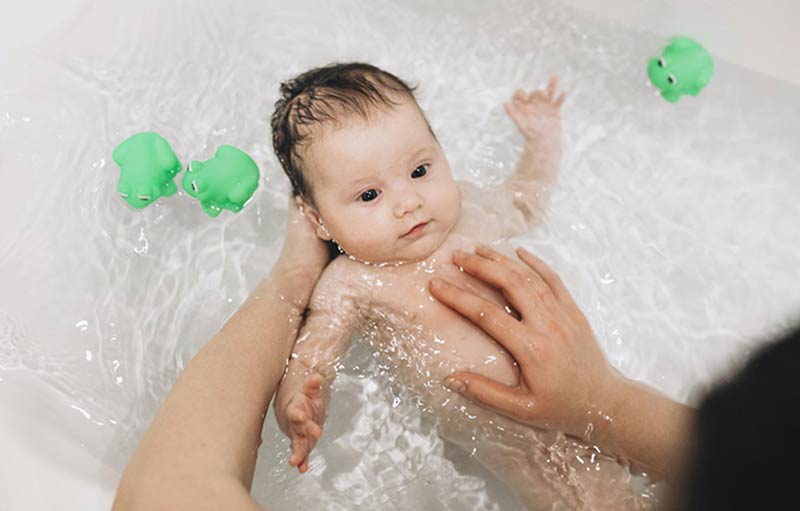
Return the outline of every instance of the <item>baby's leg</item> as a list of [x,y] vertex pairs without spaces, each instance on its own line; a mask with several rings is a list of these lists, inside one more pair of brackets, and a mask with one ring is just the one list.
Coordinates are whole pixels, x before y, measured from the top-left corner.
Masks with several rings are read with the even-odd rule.
[[530,511],[542,510],[641,511],[651,509],[651,504],[635,493],[631,485],[631,476],[627,467],[600,453],[594,448],[573,441],[562,434],[534,429],[465,402],[451,394],[451,407],[434,409],[438,419],[440,436],[473,454],[478,461],[512,489]]
[[577,491],[567,484],[568,468],[559,463],[558,456],[554,461],[548,445],[554,444],[558,434],[540,433],[503,417],[499,417],[488,411],[469,408],[467,413],[460,397],[450,396],[457,403],[449,403],[452,407],[434,409],[440,437],[471,453],[475,459],[509,487],[530,511],[546,510],[553,511],[567,510],[571,511],[581,508]]
[[569,477],[573,484],[578,490],[585,509],[604,511],[620,510],[647,511],[655,508],[656,502],[647,499],[635,491],[632,482],[632,475],[628,465],[602,453],[596,447],[586,445],[562,435],[557,449],[561,454],[569,467],[570,473]]

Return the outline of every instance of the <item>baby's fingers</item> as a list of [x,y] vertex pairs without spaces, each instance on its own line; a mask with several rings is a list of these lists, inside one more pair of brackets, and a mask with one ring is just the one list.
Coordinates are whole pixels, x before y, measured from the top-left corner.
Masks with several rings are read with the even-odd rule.
[[313,399],[321,397],[322,377],[319,373],[315,373],[308,378],[304,383],[303,390],[308,397]]
[[546,88],[546,90],[547,98],[551,100],[553,98],[557,84],[557,77],[558,76],[554,75],[550,78],[550,80]]
[[305,459],[298,469],[301,474],[305,473],[308,469],[308,459]]
[[292,439],[292,454],[288,461],[289,465],[293,467],[297,467],[300,474],[305,473],[308,469],[308,458],[316,443],[316,439],[298,435]]
[[503,105],[507,115],[512,119],[517,126],[521,128],[520,123],[520,115],[518,110],[516,104],[510,103],[506,103]]
[[315,440],[317,440],[321,437],[323,430],[318,424],[312,421],[308,421],[306,425],[306,434]]
[[305,412],[299,408],[295,406],[289,406],[286,411],[286,416],[292,425],[296,427],[303,424],[308,418]]
[[560,108],[563,103],[566,96],[566,92],[562,92],[559,96],[557,100],[555,101],[554,105],[556,108]]
[[306,438],[298,435],[293,437],[291,442],[292,454],[288,460],[289,465],[294,467],[300,465],[306,458],[308,454],[307,443]]

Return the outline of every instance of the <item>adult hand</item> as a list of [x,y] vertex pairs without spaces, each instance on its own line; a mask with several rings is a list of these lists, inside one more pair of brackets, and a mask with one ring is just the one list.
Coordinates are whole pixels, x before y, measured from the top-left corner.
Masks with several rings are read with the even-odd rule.
[[301,271],[315,282],[329,261],[329,254],[327,244],[315,234],[312,224],[305,218],[304,213],[301,209],[299,199],[290,195],[288,203],[288,214],[284,246],[277,263],[295,271]]
[[502,414],[529,425],[557,430],[586,439],[591,437],[592,430],[615,413],[617,391],[624,377],[608,364],[585,317],[560,279],[544,262],[523,249],[517,249],[518,260],[514,260],[482,245],[472,254],[454,254],[454,262],[470,275],[477,277],[501,290],[506,300],[519,313],[519,320],[494,304],[452,284],[438,288],[439,279],[432,279],[431,292],[436,298],[474,322],[508,350],[520,366],[520,383],[513,388],[475,373],[456,372],[444,382],[450,388]]

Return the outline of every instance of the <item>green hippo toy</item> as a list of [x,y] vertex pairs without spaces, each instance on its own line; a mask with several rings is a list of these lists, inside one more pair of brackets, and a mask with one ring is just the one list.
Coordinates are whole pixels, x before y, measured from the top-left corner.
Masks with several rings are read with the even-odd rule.
[[168,197],[174,195],[177,191],[177,186],[173,180],[181,169],[181,164],[167,141],[159,135],[153,132],[141,132],[133,135],[122,142],[113,150],[112,158],[121,169],[117,190],[120,196],[133,207],[139,209],[144,208],[162,196]]
[[672,103],[677,103],[681,96],[687,94],[695,96],[710,82],[714,66],[713,60],[709,52],[694,40],[684,37],[675,37],[670,39],[670,44],[665,47],[660,57],[649,58],[647,72],[651,83],[660,90],[663,98]]
[[217,217],[223,208],[235,212],[239,212],[251,197],[258,186],[259,174],[258,167],[251,157],[242,151],[229,145],[221,145],[217,150],[214,157],[204,162],[192,161],[182,179],[182,187],[190,195],[200,201],[204,211],[211,217]]

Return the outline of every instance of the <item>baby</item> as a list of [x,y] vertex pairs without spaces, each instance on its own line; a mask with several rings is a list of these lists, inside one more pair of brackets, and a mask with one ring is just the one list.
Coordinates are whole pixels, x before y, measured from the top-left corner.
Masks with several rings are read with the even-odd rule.
[[326,267],[317,284],[274,405],[279,427],[292,439],[289,463],[303,473],[308,469],[308,456],[321,434],[336,368],[354,335],[380,352],[384,364],[397,370],[396,378],[435,416],[441,437],[473,452],[476,459],[511,487],[529,509],[641,509],[646,505],[631,488],[628,468],[596,450],[564,436],[528,427],[472,403],[441,385],[447,375],[459,370],[475,371],[512,387],[519,383],[519,371],[511,356],[485,332],[431,296],[428,282],[435,276],[464,287],[502,307],[519,320],[500,292],[460,270],[452,261],[455,251],[471,252],[480,243],[511,256],[514,252],[505,240],[529,231],[541,218],[550,188],[556,181],[561,154],[560,108],[565,94],[556,96],[556,78],[544,89],[526,93],[518,90],[504,108],[525,137],[525,147],[516,171],[501,185],[490,189],[455,181],[443,151],[414,97],[414,89],[394,75],[367,64],[351,63],[313,69],[280,86],[282,95],[272,117],[273,147],[291,182],[296,199],[319,237],[343,253]]

